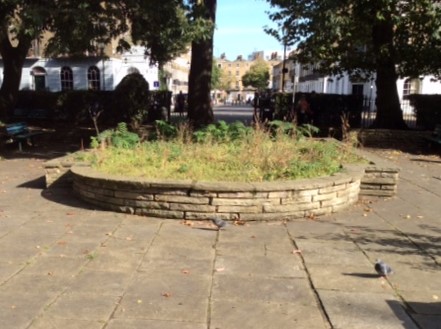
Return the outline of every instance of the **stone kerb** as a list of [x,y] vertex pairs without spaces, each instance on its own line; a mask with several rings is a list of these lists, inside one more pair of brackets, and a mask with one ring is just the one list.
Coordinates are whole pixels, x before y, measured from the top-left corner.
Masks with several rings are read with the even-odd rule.
[[144,180],[132,178],[111,176],[98,172],[90,167],[80,166],[71,166],[74,190],[83,200],[103,208],[115,211],[155,217],[192,220],[205,219],[215,215],[225,219],[258,220],[269,220],[292,219],[327,214],[338,211],[349,206],[358,200],[362,178],[364,174],[364,168],[359,166],[349,166],[341,173],[327,177],[292,181],[244,183],[232,182],[213,182]]

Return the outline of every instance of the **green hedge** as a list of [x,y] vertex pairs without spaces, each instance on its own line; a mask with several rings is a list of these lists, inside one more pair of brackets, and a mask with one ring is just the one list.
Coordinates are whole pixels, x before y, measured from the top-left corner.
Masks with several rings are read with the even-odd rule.
[[296,93],[293,102],[291,93],[275,93],[275,119],[284,120],[288,115],[289,110],[295,106],[302,95],[305,95],[314,113],[313,117],[314,125],[320,127],[341,127],[341,115],[345,114],[349,116],[349,123],[352,128],[356,128],[361,126],[361,114],[363,107],[363,97],[359,95],[322,94],[314,93]]
[[429,130],[433,130],[437,124],[441,124],[441,95],[438,94],[430,95],[413,94],[406,97],[410,100],[411,105],[414,106],[417,119],[417,126]]
[[[102,111],[98,121],[103,124],[110,126],[115,125],[119,122],[129,122],[127,115],[120,107],[120,102],[116,101],[115,91],[95,91],[77,90],[62,92],[36,91],[23,90],[19,92],[17,105],[11,116],[16,119],[39,120],[50,120],[66,122],[70,122],[75,125],[80,124],[91,124],[92,122],[89,113],[89,109],[93,104],[97,103]],[[153,104],[153,100],[157,99],[161,107],[165,107],[168,113],[170,112],[171,96],[171,92],[165,91],[150,91],[148,98],[148,117],[156,118],[156,115],[152,115],[154,110]]]

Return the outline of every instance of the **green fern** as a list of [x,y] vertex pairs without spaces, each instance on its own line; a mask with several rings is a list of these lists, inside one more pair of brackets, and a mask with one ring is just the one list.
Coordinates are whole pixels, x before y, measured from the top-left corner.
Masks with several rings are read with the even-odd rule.
[[129,131],[126,122],[120,122],[115,129],[109,129],[102,132],[96,137],[91,137],[91,147],[96,148],[103,142],[111,146],[129,149],[136,147],[139,144],[140,140],[139,136],[135,133]]

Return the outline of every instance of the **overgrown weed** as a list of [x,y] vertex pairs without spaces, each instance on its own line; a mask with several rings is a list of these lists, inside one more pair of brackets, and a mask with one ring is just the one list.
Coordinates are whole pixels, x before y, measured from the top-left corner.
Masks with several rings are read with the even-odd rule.
[[89,160],[98,170],[112,174],[162,179],[188,179],[202,181],[270,181],[316,177],[333,174],[341,170],[343,164],[362,160],[354,155],[348,147],[336,142],[306,138],[311,135],[315,127],[301,127],[275,124],[267,128],[260,126],[253,129],[240,123],[229,125],[223,122],[211,125],[194,133],[186,123],[173,127],[166,123],[158,122],[155,140],[126,147],[108,145],[104,148],[97,147],[95,151],[90,153]]

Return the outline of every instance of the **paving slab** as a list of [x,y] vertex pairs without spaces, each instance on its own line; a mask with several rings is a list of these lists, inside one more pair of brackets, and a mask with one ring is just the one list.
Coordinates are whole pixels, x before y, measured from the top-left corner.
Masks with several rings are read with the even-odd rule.
[[350,292],[363,292],[368,291],[374,293],[389,293],[394,294],[394,291],[387,281],[380,277],[372,271],[372,266],[358,266],[355,264],[351,266],[341,265],[328,265],[326,266],[313,264],[315,265],[308,265],[308,270],[313,284],[316,289],[334,290]]
[[413,318],[420,327],[426,329],[438,329],[440,326],[441,320],[441,316],[423,315],[413,315]]
[[112,329],[140,329],[144,328],[153,329],[161,329],[165,328],[170,329],[207,329],[207,323],[188,322],[184,322],[161,320],[137,319],[121,319],[119,318],[110,320],[108,326],[105,328]]
[[212,304],[211,324],[210,328],[235,329],[239,327],[243,329],[252,329],[256,328],[265,329],[271,329],[275,328],[282,329],[302,328],[315,329],[327,329],[329,328],[324,317],[317,307],[301,304],[303,303],[286,303],[250,300],[215,299]]
[[[230,226],[218,232],[209,221],[188,221],[166,220],[102,211],[77,199],[71,190],[62,188],[44,190],[42,159],[16,154],[16,159],[0,160],[0,310],[0,328],[5,329],[80,329],[211,328],[310,328],[314,329],[349,328],[375,328],[438,329],[440,322],[441,233],[440,222],[441,180],[432,178],[441,172],[441,160],[424,163],[419,159],[398,155],[393,159],[402,168],[397,196],[383,200],[365,199],[343,211],[325,216],[287,222],[281,221],[248,223]],[[392,266],[395,273],[386,279],[378,277],[373,267],[376,258],[382,258]]]
[[246,254],[226,255],[220,255],[216,257],[215,268],[223,270],[217,272],[218,275],[231,274],[236,274],[240,276],[253,276],[276,277],[301,277],[305,278],[307,275],[302,263],[301,259],[294,254],[290,253],[285,255],[274,254],[266,255],[254,255],[250,257]]
[[232,274],[228,275],[215,275],[212,295],[213,299],[224,299],[241,300],[245,302],[253,300],[257,301],[279,303],[299,303],[303,305],[316,305],[315,295],[311,290],[309,280],[304,278],[287,278],[283,277],[277,278],[246,276]]
[[66,292],[59,296],[53,303],[49,305],[45,311],[45,314],[51,318],[96,321],[106,322],[114,312],[120,300],[120,297],[112,296],[112,294],[107,294],[103,295],[92,293],[70,292]]
[[334,328],[380,329],[418,329],[397,298],[392,294],[359,293],[328,290],[319,290],[318,292],[321,299],[325,305],[325,309]]
[[102,329],[105,322],[103,321],[93,321],[74,319],[70,319],[56,318],[47,316],[43,316],[32,322],[32,324],[27,328],[32,329],[57,329],[61,328],[66,329]]

